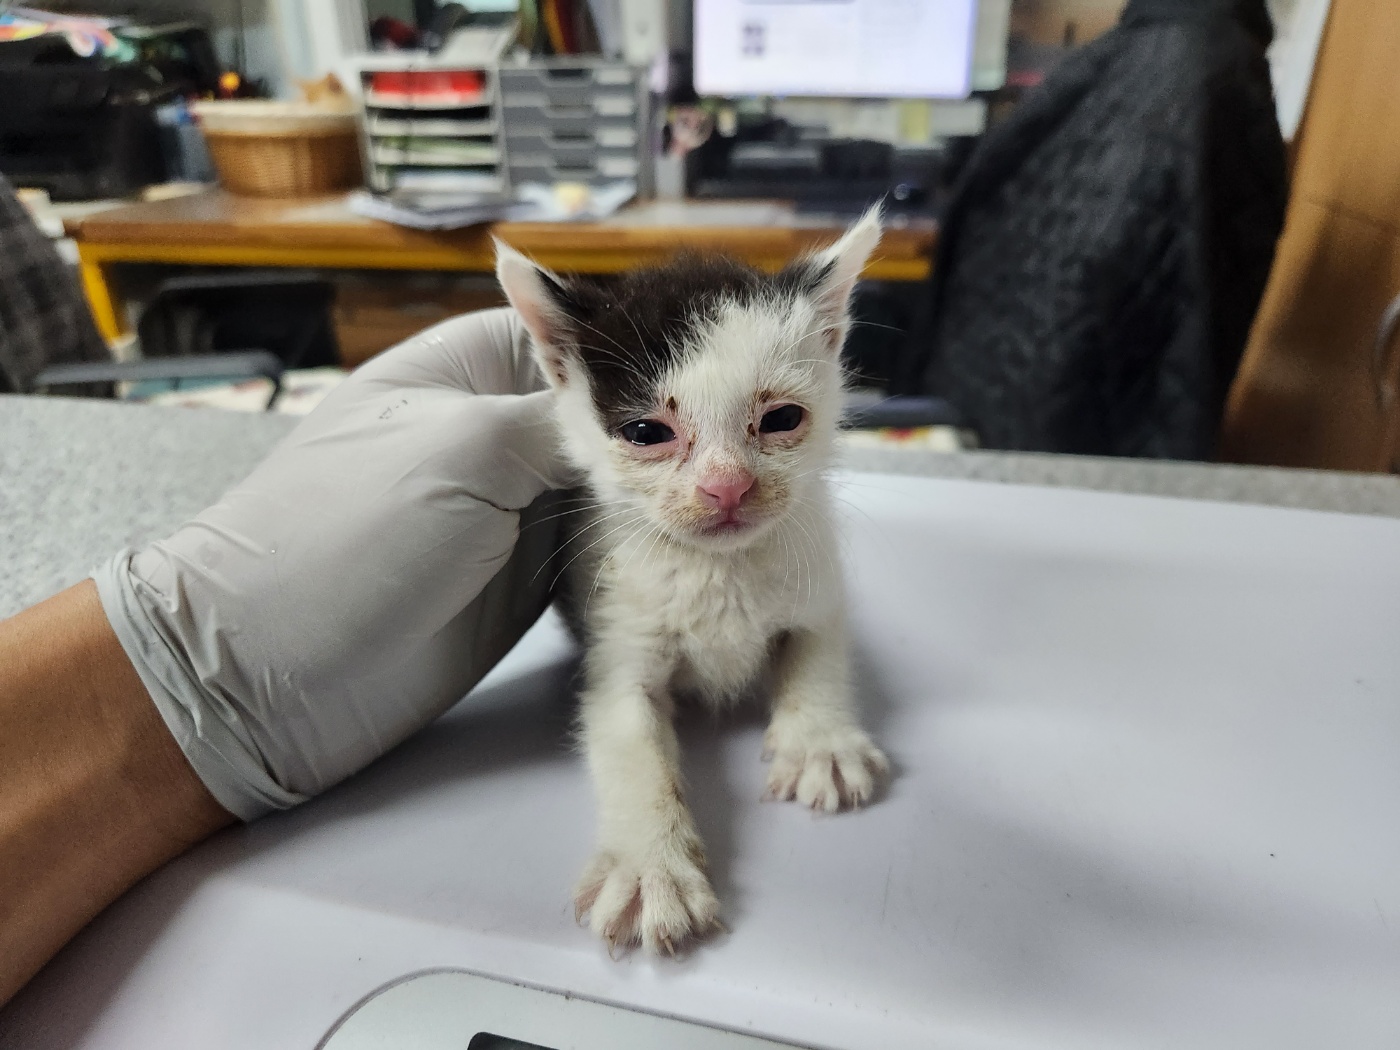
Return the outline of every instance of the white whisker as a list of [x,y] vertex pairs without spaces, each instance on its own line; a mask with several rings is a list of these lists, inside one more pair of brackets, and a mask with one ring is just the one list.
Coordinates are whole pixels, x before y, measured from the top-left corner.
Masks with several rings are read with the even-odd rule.
[[[566,570],[580,557],[590,551],[599,544],[622,529],[643,519],[639,514],[636,518],[617,526],[605,534],[595,539],[587,546],[577,552],[565,564],[554,577],[550,584],[551,590]],[[580,531],[573,539],[582,534]]]

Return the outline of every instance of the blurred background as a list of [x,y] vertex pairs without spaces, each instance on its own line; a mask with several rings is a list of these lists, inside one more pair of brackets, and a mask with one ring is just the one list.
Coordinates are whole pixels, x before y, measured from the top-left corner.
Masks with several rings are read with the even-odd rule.
[[1382,0],[308,0],[59,0],[38,6],[0,3],[0,171],[8,271],[0,275],[0,387],[14,393],[108,397],[246,411],[305,412],[353,366],[442,318],[500,303],[491,273],[491,233],[560,269],[607,275],[693,245],[774,269],[833,237],[871,202],[883,199],[891,228],[861,287],[847,361],[853,380],[850,441],[890,448],[998,450],[1291,466],[1384,473],[1399,472],[1400,108],[1392,69],[1400,47],[1400,11]]

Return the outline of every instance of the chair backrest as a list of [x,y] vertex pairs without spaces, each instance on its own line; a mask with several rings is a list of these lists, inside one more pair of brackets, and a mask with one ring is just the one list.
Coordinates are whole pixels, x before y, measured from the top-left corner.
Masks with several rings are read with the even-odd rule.
[[[0,392],[30,392],[35,377],[49,365],[109,361],[110,355],[96,328],[72,268],[62,261],[53,243],[38,228],[4,176],[0,174]],[[110,383],[97,383],[65,392],[95,396],[112,396]]]
[[242,271],[172,279],[162,284],[141,317],[138,330],[143,356],[150,358],[197,355],[258,349],[274,353],[289,368],[312,367],[339,363],[331,315],[335,286],[321,277],[282,272]]
[[1129,0],[1118,27],[1065,58],[1006,118],[989,129],[965,167],[942,220],[923,338],[927,392],[946,397],[966,416],[984,448],[1179,459],[1211,459],[1229,388],[1267,280],[1288,196],[1286,166],[1265,57],[1270,32],[1264,0]]

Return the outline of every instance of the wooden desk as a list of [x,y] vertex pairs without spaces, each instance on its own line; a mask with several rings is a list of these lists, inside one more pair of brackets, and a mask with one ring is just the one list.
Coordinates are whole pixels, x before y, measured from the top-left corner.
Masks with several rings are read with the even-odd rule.
[[[493,235],[553,269],[604,274],[663,259],[682,246],[724,251],[765,269],[778,269],[806,250],[832,242],[843,226],[834,219],[796,214],[788,205],[768,202],[647,202],[630,207],[604,222],[576,224],[506,223],[440,232],[420,232],[357,216],[348,210],[343,196],[300,201],[275,201],[236,197],[217,189],[191,196],[123,207],[65,223],[66,232],[77,242],[84,287],[102,335],[113,340],[125,330],[124,312],[108,271],[114,264],[137,263],[192,265],[492,272],[494,265]],[[926,278],[935,237],[935,224],[926,220],[890,228],[866,274],[873,279],[915,281]]]

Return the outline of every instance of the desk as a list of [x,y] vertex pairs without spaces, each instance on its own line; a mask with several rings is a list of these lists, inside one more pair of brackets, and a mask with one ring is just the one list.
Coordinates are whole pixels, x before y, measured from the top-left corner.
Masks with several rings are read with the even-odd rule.
[[[347,208],[344,196],[288,201],[237,197],[218,189],[186,197],[127,206],[65,223],[65,232],[77,242],[84,287],[102,335],[113,340],[126,328],[122,303],[110,277],[110,267],[127,262],[191,265],[488,272],[494,269],[493,235],[553,269],[605,274],[663,259],[682,246],[728,252],[764,269],[778,269],[802,252],[831,242],[843,227],[831,218],[798,214],[788,205],[769,202],[653,202],[636,204],[607,220],[594,223],[505,223],[438,232],[415,231],[355,215]],[[917,281],[927,277],[936,228],[930,220],[890,228],[866,274],[872,279]]]

